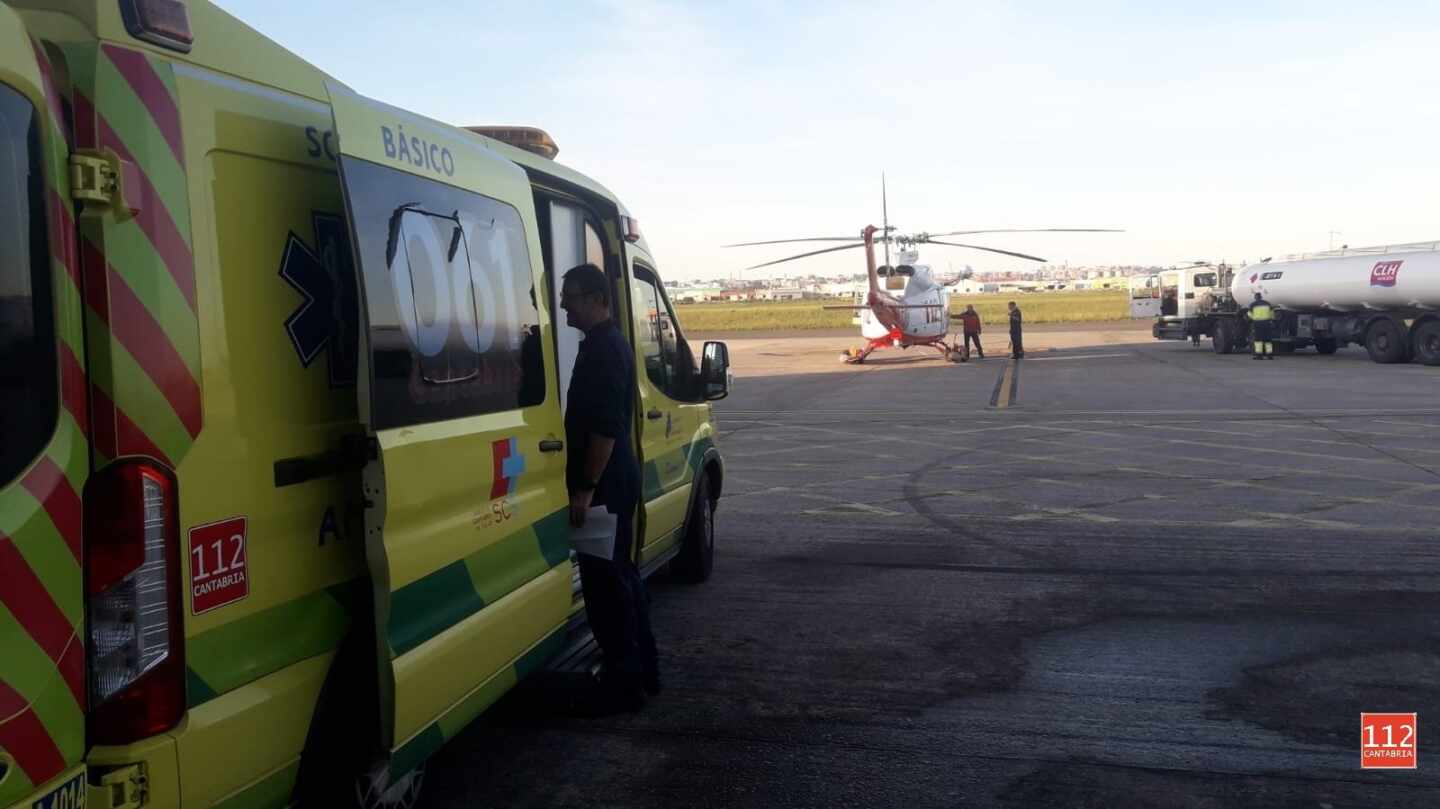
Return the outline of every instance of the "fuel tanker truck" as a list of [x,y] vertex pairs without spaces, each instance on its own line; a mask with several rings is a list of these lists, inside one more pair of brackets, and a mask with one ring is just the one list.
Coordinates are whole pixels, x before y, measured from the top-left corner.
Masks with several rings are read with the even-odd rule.
[[1150,283],[1165,304],[1152,329],[1156,339],[1196,339],[1209,336],[1215,353],[1228,354],[1248,347],[1251,331],[1247,310],[1257,291],[1276,309],[1273,340],[1278,354],[1312,346],[1320,354],[1331,354],[1351,343],[1364,347],[1373,361],[1386,364],[1408,362],[1415,358],[1429,366],[1440,366],[1440,242],[1328,251],[1264,261],[1239,268],[1207,265],[1161,272]]

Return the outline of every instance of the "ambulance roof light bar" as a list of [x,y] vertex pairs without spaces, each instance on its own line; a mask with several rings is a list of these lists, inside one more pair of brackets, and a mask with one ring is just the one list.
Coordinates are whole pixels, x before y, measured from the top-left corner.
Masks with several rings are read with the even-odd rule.
[[184,53],[191,52],[194,41],[186,6],[181,0],[120,0],[121,15],[127,30],[132,37],[169,49]]
[[549,134],[538,128],[513,126],[466,126],[467,130],[508,144],[552,160],[558,155],[558,146]]

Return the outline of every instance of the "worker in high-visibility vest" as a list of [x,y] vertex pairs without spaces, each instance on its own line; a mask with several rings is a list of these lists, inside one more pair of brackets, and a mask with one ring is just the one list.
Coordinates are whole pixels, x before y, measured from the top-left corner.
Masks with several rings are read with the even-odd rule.
[[1271,341],[1273,334],[1273,322],[1275,315],[1274,309],[1263,297],[1261,293],[1257,292],[1252,303],[1249,308],[1249,315],[1252,325],[1253,359],[1258,360],[1264,359],[1273,360],[1274,356],[1274,347]]

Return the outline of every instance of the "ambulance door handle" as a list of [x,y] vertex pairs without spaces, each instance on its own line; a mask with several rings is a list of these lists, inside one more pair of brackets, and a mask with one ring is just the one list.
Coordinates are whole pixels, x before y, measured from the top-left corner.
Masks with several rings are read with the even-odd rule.
[[564,442],[560,440],[543,440],[539,442],[539,447],[540,451],[548,453],[553,452],[558,452],[564,449]]
[[649,420],[658,420],[664,415],[662,411],[658,409],[653,409],[648,411],[646,415]]

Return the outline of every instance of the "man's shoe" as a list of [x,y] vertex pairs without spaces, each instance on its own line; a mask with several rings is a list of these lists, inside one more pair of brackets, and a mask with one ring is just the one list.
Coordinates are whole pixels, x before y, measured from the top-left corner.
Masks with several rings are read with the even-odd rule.
[[657,696],[662,692],[663,688],[657,671],[646,673],[643,678],[642,685],[644,691],[648,696],[653,697]]

